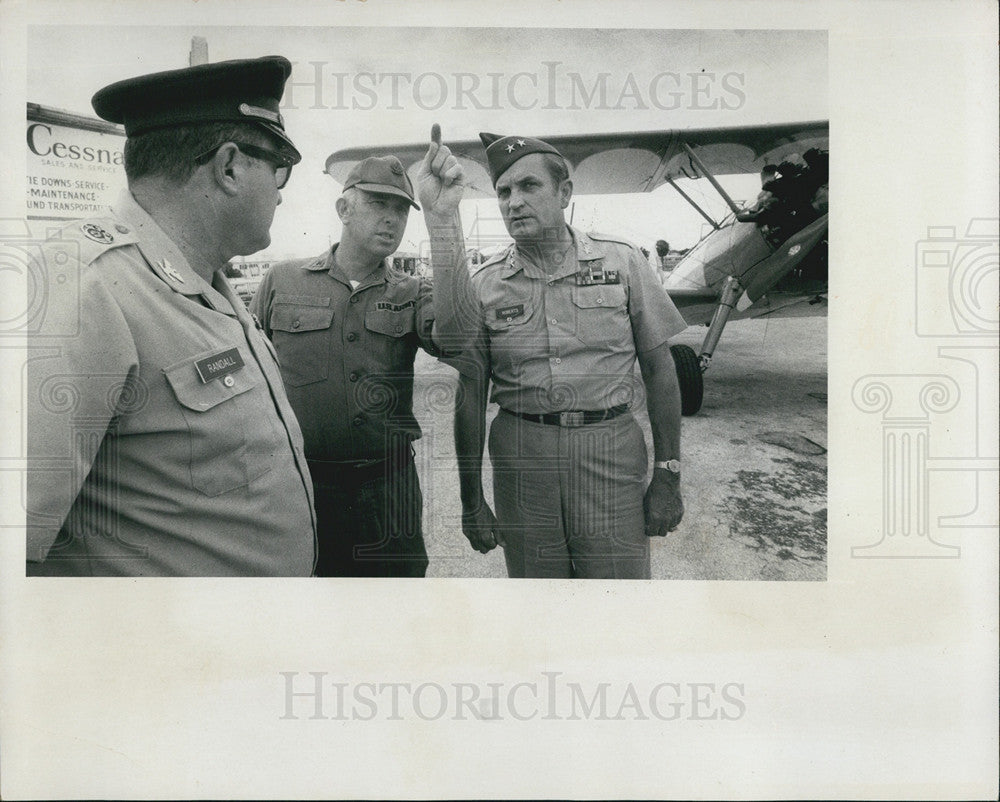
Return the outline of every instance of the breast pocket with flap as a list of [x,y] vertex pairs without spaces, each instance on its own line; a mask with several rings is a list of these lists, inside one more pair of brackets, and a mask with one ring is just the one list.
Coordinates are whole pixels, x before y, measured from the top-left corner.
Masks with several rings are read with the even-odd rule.
[[334,314],[330,297],[301,296],[280,293],[275,296],[270,319],[273,343],[277,351],[283,380],[290,386],[300,386],[326,379],[329,371],[331,332]]
[[242,348],[237,348],[244,362],[243,366],[221,377],[205,380],[196,365],[217,354],[218,350],[200,354],[164,369],[164,375],[180,406],[187,429],[186,453],[188,457],[192,487],[209,496],[216,496],[247,484],[271,469],[269,461],[253,447],[259,438],[248,439],[248,427],[255,426],[259,435],[264,436],[269,417],[261,415],[258,406],[269,392],[261,378],[253,373],[246,364],[250,354]]
[[573,300],[575,315],[575,336],[584,343],[590,345],[620,344],[628,342],[632,336],[627,307],[627,297],[624,287],[619,284],[573,286]]

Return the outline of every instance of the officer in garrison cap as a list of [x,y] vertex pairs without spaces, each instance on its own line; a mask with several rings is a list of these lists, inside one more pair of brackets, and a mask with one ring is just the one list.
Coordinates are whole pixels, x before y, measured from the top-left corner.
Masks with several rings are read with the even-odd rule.
[[464,348],[476,322],[458,214],[463,175],[461,166],[440,139],[440,128],[434,125],[430,146],[416,176],[419,196],[430,237],[433,281],[394,269],[387,258],[400,247],[410,208],[419,209],[411,182],[400,160],[392,155],[365,158],[350,171],[335,207],[342,226],[341,241],[320,256],[275,265],[264,278],[250,306],[277,350],[288,395],[303,430],[316,501],[319,552],[317,576],[423,577],[429,563],[422,535],[422,499],[411,443],[422,434],[413,413],[414,361],[418,347],[435,356]]
[[315,560],[315,529],[311,486],[299,427],[285,395],[274,352],[221,273],[230,257],[256,252],[270,244],[269,227],[293,165],[302,158],[285,131],[278,106],[291,67],[286,58],[271,57],[203,65],[124,80],[101,89],[91,101],[98,116],[125,126],[124,163],[128,184],[110,216],[68,223],[38,250],[36,272],[46,282],[47,306],[33,344],[41,348],[29,364],[28,421],[27,572],[42,575],[213,575],[310,576]]
[[[638,248],[616,238],[584,233],[567,225],[564,216],[573,188],[564,159],[551,144],[528,137],[481,134],[502,217],[515,243],[483,265],[471,280],[479,302],[480,334],[474,347],[450,362],[461,371],[461,387],[456,399],[455,437],[459,463],[465,535],[483,554],[498,544],[504,548],[508,574],[513,577],[650,578],[649,536],[663,535],[677,527],[684,512],[680,492],[680,397],[668,339],[686,326]],[[501,407],[489,431],[496,517],[485,501],[481,476],[488,383],[492,382],[491,399]],[[644,436],[630,413],[633,405],[645,402],[652,425],[655,460],[651,483],[647,484],[649,465]],[[645,396],[633,378],[637,358],[645,385]]]

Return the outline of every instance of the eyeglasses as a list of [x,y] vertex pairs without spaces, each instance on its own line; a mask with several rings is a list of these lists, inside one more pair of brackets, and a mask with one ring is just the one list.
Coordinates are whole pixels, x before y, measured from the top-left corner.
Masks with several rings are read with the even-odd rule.
[[[267,161],[275,166],[275,178],[278,190],[284,188],[290,178],[293,162],[288,158],[277,152],[244,142],[231,141],[241,151],[252,157]],[[217,145],[195,158],[195,163],[200,165],[208,162],[218,149],[231,142],[225,142]]]

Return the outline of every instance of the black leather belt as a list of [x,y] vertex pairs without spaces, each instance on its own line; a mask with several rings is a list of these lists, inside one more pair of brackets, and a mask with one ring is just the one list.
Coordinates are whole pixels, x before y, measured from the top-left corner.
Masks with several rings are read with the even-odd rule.
[[537,414],[506,411],[511,414],[531,422],[568,427],[574,427],[607,421],[615,418],[627,412],[629,408],[627,404],[622,404],[603,410],[573,410],[554,413]]

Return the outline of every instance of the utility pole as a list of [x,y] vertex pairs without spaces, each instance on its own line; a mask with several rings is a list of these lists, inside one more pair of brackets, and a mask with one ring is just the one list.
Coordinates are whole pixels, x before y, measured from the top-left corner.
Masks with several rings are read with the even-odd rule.
[[194,36],[191,41],[191,48],[189,56],[189,66],[194,66],[208,63],[208,48],[206,37]]

